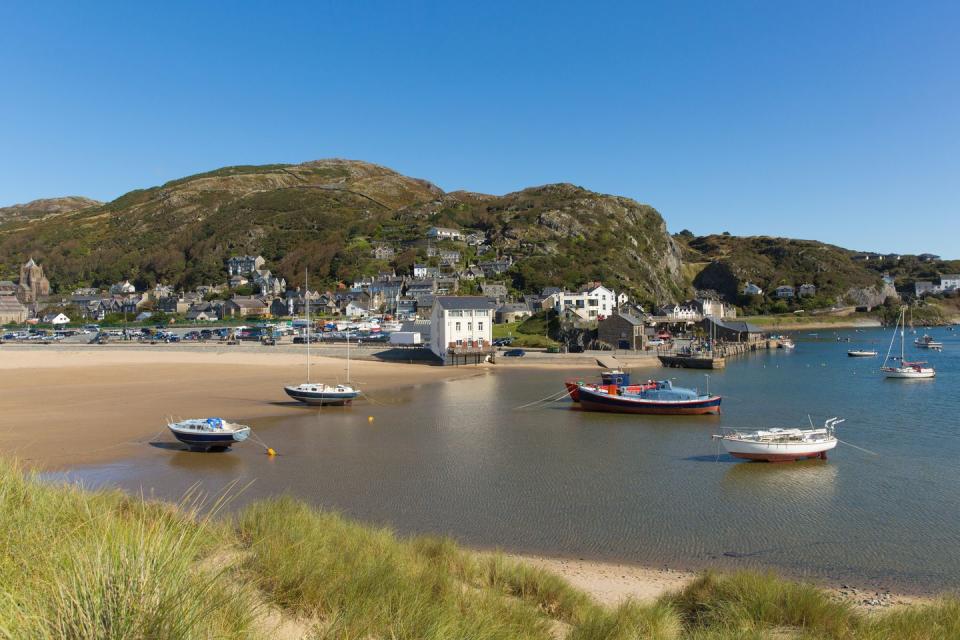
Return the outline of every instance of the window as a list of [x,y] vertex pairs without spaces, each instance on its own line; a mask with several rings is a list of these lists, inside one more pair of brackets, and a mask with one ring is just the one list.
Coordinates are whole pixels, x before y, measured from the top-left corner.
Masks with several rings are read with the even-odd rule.
[[451,317],[462,317],[464,311],[460,310],[451,310],[448,312]]
[[459,321],[455,323],[455,330],[459,332],[461,329],[461,321],[460,323]]
[[479,322],[478,321],[477,326],[478,331],[483,331],[483,322]]

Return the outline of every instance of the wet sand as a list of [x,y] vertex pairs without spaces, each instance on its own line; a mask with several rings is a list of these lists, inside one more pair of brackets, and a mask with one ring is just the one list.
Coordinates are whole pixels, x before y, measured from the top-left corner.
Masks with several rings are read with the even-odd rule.
[[[0,350],[0,451],[7,456],[20,458],[28,467],[49,470],[105,462],[134,455],[158,433],[166,437],[165,417],[196,417],[217,415],[240,422],[292,412],[303,406],[287,398],[282,385],[302,383],[306,373],[303,354],[230,350],[226,349],[199,351],[172,349],[102,350],[53,346]],[[484,367],[446,367],[365,361],[351,362],[351,380],[367,392],[485,374]],[[311,380],[339,382],[346,380],[344,359],[311,357]]]

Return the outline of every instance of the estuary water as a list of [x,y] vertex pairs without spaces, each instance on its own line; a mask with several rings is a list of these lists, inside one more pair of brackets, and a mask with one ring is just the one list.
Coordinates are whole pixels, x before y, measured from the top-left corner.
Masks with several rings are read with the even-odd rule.
[[[284,492],[365,521],[392,526],[401,533],[447,533],[466,545],[540,554],[695,569],[707,566],[772,568],[788,575],[922,593],[960,587],[960,334],[937,328],[930,333],[946,344],[942,354],[908,348],[914,356],[923,355],[939,370],[933,381],[887,381],[878,372],[891,332],[878,330],[796,333],[797,350],[760,352],[740,357],[707,378],[703,372],[661,369],[635,370],[633,379],[673,377],[675,384],[709,389],[725,396],[720,417],[629,416],[581,412],[565,401],[523,409],[515,407],[560,391],[565,377],[595,378],[598,371],[511,369],[480,373],[477,377],[378,394],[349,408],[299,408],[294,416],[253,421],[256,434],[281,454],[271,460],[252,442],[224,454],[200,454],[156,447],[137,459],[50,475],[177,500],[194,484],[213,494],[235,481],[244,487],[234,505]],[[720,452],[710,436],[722,427],[758,428],[807,425],[808,414],[817,425],[831,415],[847,418],[837,431],[843,443],[824,461],[773,464],[740,462]],[[878,358],[848,359],[846,350],[855,347],[877,348]]]

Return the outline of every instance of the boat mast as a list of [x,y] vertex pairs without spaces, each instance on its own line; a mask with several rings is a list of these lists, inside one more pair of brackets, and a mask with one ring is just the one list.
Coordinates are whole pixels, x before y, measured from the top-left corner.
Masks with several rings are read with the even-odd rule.
[[307,382],[308,384],[310,381],[310,326],[309,303],[308,269],[305,269],[305,286],[304,299],[306,312],[306,336]]
[[346,349],[347,353],[346,364],[346,381],[349,385],[350,379],[350,351],[349,328],[346,334]]
[[[905,327],[906,307],[904,307],[902,311],[901,334],[901,350],[900,367],[904,366],[905,346]],[[911,320],[912,318],[912,310],[911,312]]]

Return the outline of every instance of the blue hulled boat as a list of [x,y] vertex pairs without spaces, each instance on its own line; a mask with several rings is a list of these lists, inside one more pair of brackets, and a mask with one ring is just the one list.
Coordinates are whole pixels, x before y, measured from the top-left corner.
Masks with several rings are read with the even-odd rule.
[[582,410],[595,411],[621,413],[679,415],[720,414],[721,396],[717,395],[701,394],[691,389],[673,386],[669,380],[649,382],[639,387],[626,388],[580,384],[578,391],[579,400]]
[[210,418],[192,419],[168,424],[168,427],[175,437],[193,450],[211,450],[220,451],[225,450],[237,442],[241,442],[247,439],[251,432],[250,427],[229,422],[221,418]]

